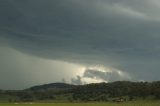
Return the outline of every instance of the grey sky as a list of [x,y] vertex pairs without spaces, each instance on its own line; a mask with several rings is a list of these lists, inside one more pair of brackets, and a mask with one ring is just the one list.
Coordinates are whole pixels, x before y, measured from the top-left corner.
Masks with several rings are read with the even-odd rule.
[[[25,1],[21,0],[1,0],[0,3],[0,45],[0,88],[8,89],[12,88],[17,89],[28,87],[32,85],[59,81],[64,78],[69,82],[74,79],[75,83],[77,76],[83,77],[80,79],[85,82],[89,80],[95,80],[109,81],[122,80],[144,80],[148,81],[159,80],[160,58],[160,11],[159,13],[160,5],[160,0],[44,0],[29,0]],[[98,69],[91,69],[94,71],[88,71],[96,77],[88,79],[88,76],[85,76],[85,72],[87,72],[88,68],[98,66],[103,66],[103,70]],[[103,77],[102,73],[106,73],[109,72],[111,73]],[[119,72],[124,73],[120,76]],[[120,77],[113,78],[118,75]],[[34,67],[38,64],[37,68]],[[46,76],[43,76],[45,72]],[[105,80],[109,78],[111,80]],[[97,77],[100,79],[95,79]]]

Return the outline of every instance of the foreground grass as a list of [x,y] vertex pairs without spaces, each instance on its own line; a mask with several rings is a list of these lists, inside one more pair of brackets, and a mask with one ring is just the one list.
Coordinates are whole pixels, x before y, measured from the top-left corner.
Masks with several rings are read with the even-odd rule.
[[119,103],[0,103],[0,106],[158,106],[160,105],[160,101],[154,101],[150,102],[144,101],[140,101],[142,102],[133,102]]

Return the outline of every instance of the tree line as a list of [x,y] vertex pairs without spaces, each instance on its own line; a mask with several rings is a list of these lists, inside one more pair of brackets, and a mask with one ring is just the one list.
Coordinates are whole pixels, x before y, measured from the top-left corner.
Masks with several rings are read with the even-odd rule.
[[55,84],[51,86],[52,85],[48,85],[45,88],[46,85],[36,86],[36,89],[33,89],[35,87],[32,87],[32,89],[26,89],[24,90],[14,91],[0,90],[0,94],[1,98],[3,96],[8,97],[8,101],[11,102],[23,102],[42,101],[48,100],[55,101],[61,101],[76,102],[80,102],[80,101],[84,102],[95,101],[99,102],[104,101],[116,101],[114,100],[128,101],[137,100],[135,99],[140,98],[145,99],[149,97],[153,99],[158,100],[160,99],[160,81],[150,82],[138,82],[120,81],[116,81],[118,82],[105,83],[101,83],[82,85],[76,85],[78,86],[72,85],[66,85],[66,83],[63,89],[63,83],[59,84],[62,86],[60,88]]

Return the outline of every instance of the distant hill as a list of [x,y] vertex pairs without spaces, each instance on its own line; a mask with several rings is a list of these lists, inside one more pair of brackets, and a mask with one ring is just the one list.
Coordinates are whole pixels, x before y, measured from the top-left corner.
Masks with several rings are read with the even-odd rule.
[[48,84],[45,84],[31,87],[27,89],[24,90],[29,90],[36,91],[45,90],[58,89],[70,89],[75,87],[77,85],[73,85],[64,83],[52,83]]
[[5,91],[1,90],[0,92],[1,98],[7,98],[4,100],[7,100],[11,102],[29,102],[34,101],[32,102],[38,101],[43,102],[47,101],[56,102],[97,102],[116,101],[131,101],[141,99],[145,99],[160,100],[160,81],[150,82],[138,82],[120,81],[115,81],[117,82],[103,83],[98,83],[82,85],[73,85],[62,83],[55,83],[40,85],[31,87],[27,89],[18,91]]

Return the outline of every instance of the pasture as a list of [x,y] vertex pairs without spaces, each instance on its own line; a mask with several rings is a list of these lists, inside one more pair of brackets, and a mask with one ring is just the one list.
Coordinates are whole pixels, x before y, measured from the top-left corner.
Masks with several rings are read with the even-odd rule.
[[0,106],[159,106],[160,104],[160,102],[159,101],[147,102],[141,101],[143,102],[132,102],[118,103],[0,103]]

